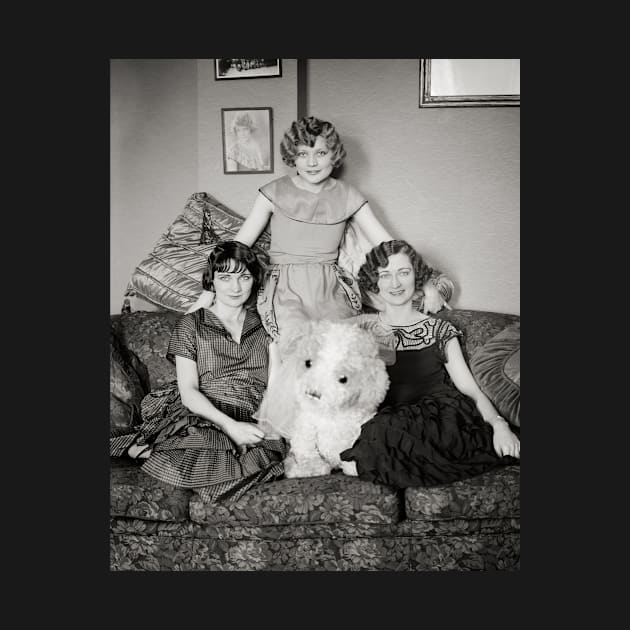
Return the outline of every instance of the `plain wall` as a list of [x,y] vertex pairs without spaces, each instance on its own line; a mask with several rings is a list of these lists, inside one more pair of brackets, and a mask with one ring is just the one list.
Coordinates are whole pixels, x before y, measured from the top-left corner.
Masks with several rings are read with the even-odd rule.
[[[297,115],[297,59],[282,59],[282,77],[214,80],[214,59],[198,60],[198,140],[199,144],[198,177],[199,191],[207,192],[236,212],[244,216],[248,215],[258,193],[258,188],[272,180],[290,172],[281,160],[279,146],[282,135]],[[221,114],[221,108],[241,108],[246,109],[253,107],[272,107],[274,172],[261,174],[254,173],[224,174]]]
[[419,108],[419,59],[308,59],[307,64],[307,114],[332,121],[338,129],[348,154],[340,177],[353,184],[367,197],[372,208],[395,238],[404,238],[421,252],[429,264],[447,273],[456,282],[457,290],[451,304],[456,307],[520,314],[520,107],[459,107]]
[[[160,235],[183,209],[186,200],[197,187],[198,136],[197,123],[197,60],[110,60],[110,140],[111,144],[110,185],[110,313],[120,313],[128,283],[135,268],[154,246]],[[143,301],[141,307],[133,299],[132,307],[150,311],[156,308]]]
[[[306,94],[299,95],[308,113],[336,123],[349,155],[340,175],[361,190],[393,236],[408,239],[432,265],[448,273],[458,284],[452,306],[520,314],[520,178],[520,107],[419,108],[419,59],[313,59],[306,61]],[[136,265],[149,253],[159,237],[182,210],[191,193],[205,191],[245,217],[249,212],[259,186],[290,171],[281,161],[278,148],[281,135],[297,114],[297,60],[282,59],[282,77],[215,81],[213,59],[194,60],[111,60],[111,314],[120,312],[126,287]],[[274,173],[233,175],[223,174],[220,108],[225,107],[264,107],[273,108]],[[131,308],[153,310],[153,306],[134,297]]]
[[[274,178],[290,172],[282,163],[279,152],[279,141],[282,133],[297,116],[297,59],[282,59],[282,77],[229,80],[214,80],[214,59],[174,60],[110,60],[111,207],[110,260],[110,313],[120,313],[128,283],[135,268],[152,249],[160,236],[183,210],[187,200],[193,192],[207,192],[233,210],[246,217],[249,213],[259,187]],[[272,107],[274,173],[258,174],[223,174],[221,108]],[[132,310],[158,310],[155,306],[137,297],[131,297]]]

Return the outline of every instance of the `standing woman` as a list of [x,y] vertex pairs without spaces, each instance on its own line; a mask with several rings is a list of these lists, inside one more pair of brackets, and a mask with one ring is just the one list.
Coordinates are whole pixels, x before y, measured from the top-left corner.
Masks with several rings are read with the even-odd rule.
[[[270,255],[271,267],[258,298],[258,311],[267,332],[276,340],[285,326],[309,319],[345,319],[360,314],[362,309],[361,294],[355,277],[339,265],[340,247],[350,220],[360,229],[368,243],[367,249],[392,237],[375,216],[366,199],[354,186],[330,175],[342,164],[347,153],[333,124],[314,117],[305,117],[293,122],[282,138],[280,150],[284,163],[296,169],[295,174],[282,176],[261,187],[250,212],[234,239],[252,247],[268,224],[271,236]],[[425,312],[437,312],[445,305],[434,278],[428,278],[421,291]],[[206,304],[210,297],[205,291],[188,312]]]
[[207,307],[182,316],[173,330],[167,356],[175,360],[177,381],[148,394],[142,401],[143,424],[136,433],[114,438],[110,441],[111,455],[145,459],[142,470],[156,478],[176,486],[195,489],[205,501],[236,499],[255,484],[282,476],[284,472],[282,461],[288,452],[288,444],[282,439],[266,439],[252,415],[259,405],[266,387],[269,362],[268,348],[270,340],[253,306],[264,272],[256,256],[248,246],[236,241],[223,241],[211,253],[202,279],[203,289],[214,293],[214,302]]

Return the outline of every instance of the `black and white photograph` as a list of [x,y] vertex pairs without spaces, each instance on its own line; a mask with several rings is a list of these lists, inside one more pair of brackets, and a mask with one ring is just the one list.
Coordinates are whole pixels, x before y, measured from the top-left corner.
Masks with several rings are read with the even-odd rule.
[[224,153],[224,174],[273,173],[273,128],[272,107],[254,107],[245,109],[241,108],[221,108],[222,133]]
[[211,59],[109,59],[110,206],[109,315],[110,370],[108,483],[110,519],[102,526],[109,571],[260,572],[519,572],[521,568],[520,351],[521,292],[520,231],[520,59],[281,59],[284,72],[272,81],[214,82],[215,73],[279,72],[280,66]]
[[223,59],[215,59],[215,80],[221,80],[278,77],[282,77],[281,59]]

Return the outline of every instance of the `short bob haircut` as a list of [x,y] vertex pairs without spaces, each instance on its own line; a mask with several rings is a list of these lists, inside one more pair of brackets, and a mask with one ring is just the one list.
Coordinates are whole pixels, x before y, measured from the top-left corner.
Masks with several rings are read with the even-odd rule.
[[207,291],[213,291],[213,278],[215,272],[230,272],[230,273],[247,271],[253,276],[253,283],[251,293],[244,306],[249,307],[255,304],[258,290],[263,281],[264,271],[262,264],[251,248],[238,241],[229,240],[218,242],[208,258],[207,265],[202,276],[202,288]]
[[332,152],[332,162],[333,168],[337,168],[343,163],[346,153],[340,138],[334,126],[329,122],[310,116],[293,122],[289,130],[285,132],[280,145],[280,151],[282,159],[288,166],[294,167],[298,145],[314,146],[318,136],[322,136],[328,149]]
[[254,122],[248,112],[244,112],[244,113],[237,115],[233,120],[230,127],[231,132],[236,136],[236,127],[247,127],[252,133],[256,128]]
[[415,289],[423,294],[422,287],[432,276],[434,270],[423,262],[421,255],[417,253],[413,247],[403,240],[393,240],[380,243],[368,252],[365,263],[359,268],[358,279],[362,293],[368,292],[379,294],[378,282],[379,276],[379,270],[388,266],[390,256],[399,253],[406,254],[409,258],[415,274]]

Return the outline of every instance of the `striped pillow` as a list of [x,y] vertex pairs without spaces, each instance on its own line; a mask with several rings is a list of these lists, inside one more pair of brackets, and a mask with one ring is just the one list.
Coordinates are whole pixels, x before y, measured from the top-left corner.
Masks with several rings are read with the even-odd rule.
[[[160,237],[153,249],[135,268],[126,292],[126,296],[136,295],[164,309],[183,313],[195,302],[201,291],[201,280],[208,256],[217,241],[233,239],[245,219],[205,192],[191,194],[183,211]],[[252,248],[260,255],[265,255],[270,243],[269,233],[265,230]]]

